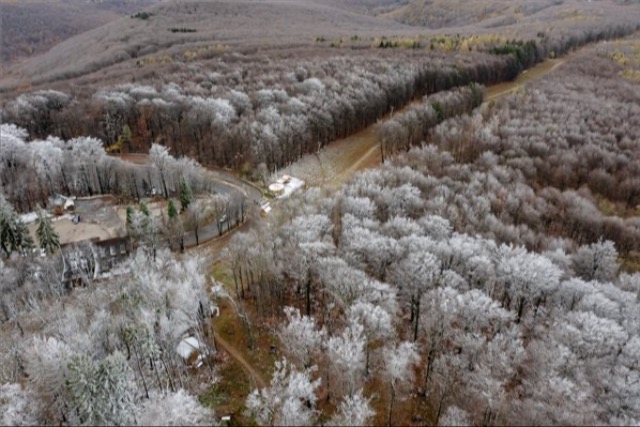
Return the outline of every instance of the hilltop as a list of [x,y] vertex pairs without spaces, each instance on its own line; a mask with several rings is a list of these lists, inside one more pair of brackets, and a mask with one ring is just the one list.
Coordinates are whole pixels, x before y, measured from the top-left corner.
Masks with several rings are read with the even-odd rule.
[[124,61],[138,59],[146,55],[172,54],[178,49],[197,48],[207,44],[222,44],[237,47],[313,45],[316,38],[324,38],[359,35],[376,36],[382,34],[412,34],[417,31],[408,25],[389,20],[374,17],[363,12],[361,2],[350,2],[341,7],[337,2],[287,1],[217,0],[213,1],[195,0],[170,0],[141,10],[132,17],[124,17],[83,33],[56,45],[46,53],[29,59],[8,70],[10,84],[45,82],[82,75]]
[[142,7],[148,6],[160,0],[5,0],[0,0],[2,27],[0,42],[2,46],[0,57],[3,64],[12,63],[19,60],[45,52],[55,45],[65,40],[101,26],[107,23],[120,18]]

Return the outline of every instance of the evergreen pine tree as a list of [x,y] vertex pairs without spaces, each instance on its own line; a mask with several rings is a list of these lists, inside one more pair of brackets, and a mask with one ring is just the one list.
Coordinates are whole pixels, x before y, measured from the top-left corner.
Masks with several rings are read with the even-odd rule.
[[144,214],[147,218],[148,217],[150,216],[150,212],[147,206],[144,202],[140,202],[139,208],[140,212]]
[[33,241],[26,226],[17,214],[12,206],[0,194],[0,248],[9,256],[13,251],[20,250],[28,250],[34,247]]
[[181,208],[181,212],[183,212],[187,209],[190,204],[192,199],[192,195],[190,187],[188,185],[185,180],[182,180],[180,188],[180,196]]
[[134,212],[133,207],[129,205],[126,209],[126,223],[127,229],[130,229],[132,224]]
[[25,223],[16,215],[16,227],[18,239],[17,241],[19,249],[25,250],[29,250],[34,249],[35,245]]
[[70,398],[70,402],[74,410],[71,415],[72,424],[95,425],[129,425],[133,424],[134,406],[134,386],[131,380],[132,374],[124,356],[120,352],[116,352],[99,361],[95,361],[83,353],[72,358],[68,366],[68,376],[66,380],[66,390]]
[[8,256],[16,249],[17,237],[17,231],[16,224],[12,217],[11,212],[7,209],[0,209],[0,246]]
[[172,199],[169,199],[168,204],[168,216],[171,221],[173,221],[177,216],[178,215],[177,210],[174,203]]
[[49,253],[53,253],[55,249],[59,247],[59,236],[53,227],[51,220],[43,209],[40,209],[38,216],[38,226],[36,232],[40,245],[40,247]]

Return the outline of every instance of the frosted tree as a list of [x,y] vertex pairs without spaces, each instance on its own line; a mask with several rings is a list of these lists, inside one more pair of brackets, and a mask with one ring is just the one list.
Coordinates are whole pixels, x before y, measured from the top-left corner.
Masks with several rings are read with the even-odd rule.
[[48,253],[53,253],[56,249],[60,247],[59,236],[53,227],[52,222],[47,213],[41,208],[38,213],[38,223],[36,233],[40,247]]
[[510,246],[502,245],[500,251],[502,256],[496,270],[499,282],[503,287],[503,295],[497,297],[502,299],[504,307],[514,307],[516,314],[516,322],[519,324],[527,304],[533,305],[536,309],[552,290],[557,289],[562,272],[547,258],[538,254],[530,253],[521,248],[517,249]]
[[174,160],[169,153],[169,149],[156,143],[153,143],[149,151],[149,156],[154,166],[158,172],[162,186],[164,197],[168,199],[168,188],[169,170]]
[[144,244],[148,243],[148,240],[153,229],[153,220],[146,204],[140,203],[139,208],[137,211],[127,208],[127,225],[128,231],[132,239],[139,244]]
[[37,407],[39,402],[35,401],[28,391],[19,384],[4,384],[0,386],[0,425],[7,426],[26,426],[39,424],[35,407]]
[[391,426],[394,405],[399,393],[410,384],[414,376],[413,371],[413,367],[419,363],[420,357],[413,343],[403,342],[398,345],[385,349],[384,354],[384,375],[389,388],[389,395],[387,411],[387,425]]
[[89,425],[95,425],[112,424],[117,425],[132,424],[134,419],[134,408],[135,386],[132,381],[132,374],[124,356],[117,352],[98,362],[93,361],[84,354],[71,358],[66,386],[70,397],[71,413],[71,420],[74,424]]
[[46,339],[40,338],[35,338],[26,346],[25,357],[25,371],[29,379],[29,385],[34,395],[41,403],[42,411],[38,419],[45,424],[57,424],[60,415],[67,413],[68,397],[66,391],[65,384],[68,373],[68,366],[74,355],[73,349],[63,342],[55,338],[51,337]]
[[374,277],[384,281],[389,267],[394,261],[398,255],[398,246],[396,240],[387,236],[382,235],[376,231],[360,226],[356,226],[345,230],[343,234],[343,238],[345,254],[344,258],[349,260],[350,264],[355,265],[364,270],[368,269],[372,272]]
[[177,391],[165,394],[155,392],[151,395],[149,400],[144,401],[140,406],[139,413],[136,419],[137,425],[144,426],[211,426],[214,422],[212,411],[202,406],[194,396],[189,395],[185,390],[181,389]]
[[104,162],[106,156],[102,142],[95,138],[87,137],[82,137],[69,140],[65,143],[66,153],[69,154],[65,158],[65,167],[75,175],[73,182],[74,190],[80,193],[87,193],[90,195],[97,193],[106,193],[106,188],[104,184],[100,179],[98,173],[98,165]]
[[425,251],[421,252],[411,252],[399,262],[392,270],[391,277],[401,288],[401,294],[405,294],[408,298],[410,303],[411,317],[413,333],[413,341],[417,341],[420,322],[420,305],[423,293],[435,286],[440,272],[440,263],[434,255]]
[[[228,194],[216,194],[207,202],[210,207],[212,216],[215,218],[218,231],[221,236],[224,230],[224,224],[227,223],[227,231],[229,231],[231,226],[232,221],[230,209],[232,200]],[[226,221],[224,219],[226,215]]]
[[617,251],[613,242],[609,241],[601,241],[587,246],[580,247],[574,257],[574,269],[577,275],[586,280],[609,281],[613,280],[619,268],[618,255]]
[[335,413],[327,425],[334,426],[348,426],[353,427],[370,425],[372,419],[375,415],[375,411],[371,408],[370,399],[364,397],[361,388],[352,395],[346,395],[340,403]]
[[278,335],[284,347],[287,354],[306,369],[312,365],[312,358],[317,354],[320,349],[326,333],[324,328],[320,329],[316,326],[315,321],[310,317],[305,315],[301,316],[298,309],[290,307],[285,307],[284,311],[287,318],[287,323],[279,329]]
[[312,380],[311,375],[315,371],[315,367],[299,372],[284,359],[275,363],[275,371],[271,380],[270,386],[259,390],[255,390],[247,397],[246,406],[250,414],[255,417],[256,421],[261,425],[273,426],[278,425],[291,425],[306,426],[314,424],[317,414],[315,409],[316,397],[315,390],[320,384],[320,380]]
[[186,225],[192,229],[194,233],[196,241],[196,245],[199,245],[199,233],[202,227],[207,221],[211,219],[214,214],[212,205],[209,201],[202,199],[197,199],[190,203],[187,212]]
[[364,348],[366,343],[364,335],[364,330],[363,326],[356,322],[347,326],[340,335],[329,338],[326,345],[326,356],[328,360],[329,374],[328,388],[332,390],[331,395],[353,395],[357,389],[361,386],[365,369],[365,357]]
[[395,334],[394,324],[392,314],[387,311],[379,305],[364,301],[358,300],[350,307],[347,315],[350,323],[358,323],[363,326],[363,331],[366,342],[364,347],[365,355],[365,375],[369,375],[371,346],[378,342],[383,342],[387,339],[392,338]]
[[45,186],[53,186],[60,177],[62,170],[64,156],[62,144],[56,144],[51,138],[45,141],[34,141],[30,143],[36,173]]
[[34,247],[33,241],[26,227],[9,202],[0,193],[0,247],[8,257],[13,252],[19,250],[27,250]]

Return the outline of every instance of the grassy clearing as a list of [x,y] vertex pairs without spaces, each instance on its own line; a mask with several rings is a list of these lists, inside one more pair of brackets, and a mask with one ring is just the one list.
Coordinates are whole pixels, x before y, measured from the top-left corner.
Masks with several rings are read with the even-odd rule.
[[[596,194],[594,196],[596,205],[602,214],[608,216],[616,216],[622,218],[630,218],[636,216],[640,216],[640,206],[636,206],[635,208],[631,208],[610,200],[602,195]],[[621,271],[631,273],[640,272],[640,252],[632,251],[629,253],[620,257],[621,267]]]
[[[250,392],[262,383],[266,383],[271,376],[275,361],[278,356],[272,349],[276,348],[277,340],[266,328],[254,325],[252,329],[254,342],[252,349],[248,348],[249,338],[249,331],[238,315],[231,303],[227,301],[220,301],[220,315],[215,320],[213,326],[215,334],[219,337],[217,362],[220,380],[205,392],[200,398],[203,403],[213,408],[220,416],[231,415],[231,425],[256,425],[254,420],[245,414],[245,401]],[[232,276],[223,262],[217,261],[211,265],[210,272],[214,275],[215,279],[225,287],[231,295],[235,295],[235,289]],[[224,340],[224,344],[229,348],[223,350],[220,340]],[[249,307],[249,318],[256,319]]]
[[621,267],[621,271],[629,273],[636,273],[640,272],[640,252],[635,251],[631,251],[631,252],[621,259],[622,263]]
[[594,196],[598,209],[605,215],[608,216],[616,216],[622,218],[629,218],[635,216],[640,216],[640,206],[633,207],[629,207],[625,206],[620,203],[612,201],[605,197],[596,193]]
[[220,363],[218,370],[220,374],[220,380],[211,387],[200,397],[200,401],[206,406],[212,407],[218,416],[230,415],[231,419],[232,425],[255,425],[255,422],[244,414],[244,401],[250,392],[249,380],[241,365],[229,357],[225,357],[226,361],[221,358],[217,358],[217,362]]

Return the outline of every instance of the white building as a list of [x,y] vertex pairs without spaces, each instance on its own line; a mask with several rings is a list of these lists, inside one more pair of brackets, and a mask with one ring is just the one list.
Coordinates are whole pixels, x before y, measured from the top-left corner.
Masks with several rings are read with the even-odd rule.
[[176,348],[178,355],[183,359],[185,363],[196,368],[200,368],[204,364],[204,360],[206,351],[206,346],[193,336],[187,336],[179,342]]
[[269,191],[278,199],[289,197],[292,193],[305,187],[305,182],[302,180],[288,175],[284,175],[274,183],[269,186]]

